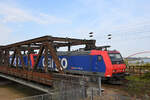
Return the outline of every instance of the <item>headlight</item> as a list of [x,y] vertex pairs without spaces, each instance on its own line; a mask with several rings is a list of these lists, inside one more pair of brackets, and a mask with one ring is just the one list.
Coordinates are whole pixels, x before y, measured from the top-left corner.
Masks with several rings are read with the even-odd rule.
[[113,70],[113,72],[116,72],[116,70]]

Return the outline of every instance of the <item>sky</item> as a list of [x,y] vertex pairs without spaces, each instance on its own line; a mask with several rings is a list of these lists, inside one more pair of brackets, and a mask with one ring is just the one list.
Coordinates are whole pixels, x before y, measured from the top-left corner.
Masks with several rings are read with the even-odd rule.
[[[112,45],[110,49],[115,49],[121,52],[124,58],[137,52],[150,51],[150,12],[149,14],[150,8],[150,0],[0,0],[0,45],[4,45],[16,42],[30,39],[42,36],[49,35],[59,37],[66,37],[86,39],[96,39],[96,46],[108,45]],[[93,38],[89,38],[89,34],[87,34],[91,32],[95,33]],[[141,56],[150,57],[150,54],[142,54],[136,56]],[[108,41],[108,34],[112,34],[112,39]]]

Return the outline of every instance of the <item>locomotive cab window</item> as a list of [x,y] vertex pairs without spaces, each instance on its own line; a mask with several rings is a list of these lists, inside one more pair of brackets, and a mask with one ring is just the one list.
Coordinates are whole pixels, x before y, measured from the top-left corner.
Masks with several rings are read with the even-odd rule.
[[98,61],[101,61],[102,60],[102,56],[100,55],[98,55]]
[[112,64],[123,64],[124,63],[123,60],[122,55],[121,57],[120,53],[109,53],[109,56],[111,60]]

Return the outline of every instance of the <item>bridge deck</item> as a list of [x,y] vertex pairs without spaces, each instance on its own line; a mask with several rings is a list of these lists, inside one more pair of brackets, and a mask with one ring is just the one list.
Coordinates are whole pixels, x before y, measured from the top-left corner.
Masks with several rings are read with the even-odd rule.
[[45,73],[34,72],[30,71],[24,70],[13,68],[4,67],[0,66],[0,72],[5,74],[6,75],[11,75],[18,78],[22,78],[28,80],[33,81],[47,85],[52,85],[52,78],[51,74]]
[[39,90],[44,92],[49,93],[51,89],[51,87],[49,86],[44,85],[36,83],[37,82],[34,82],[26,80],[16,77],[9,75],[5,75],[7,74],[0,73],[0,77],[13,81],[26,86]]

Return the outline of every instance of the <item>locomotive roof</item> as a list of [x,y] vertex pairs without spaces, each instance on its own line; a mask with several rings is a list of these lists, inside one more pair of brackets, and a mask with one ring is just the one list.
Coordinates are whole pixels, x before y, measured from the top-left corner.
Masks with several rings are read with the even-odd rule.
[[67,56],[72,55],[85,55],[90,54],[90,51],[60,51],[56,53],[58,54],[56,55],[69,55]]

